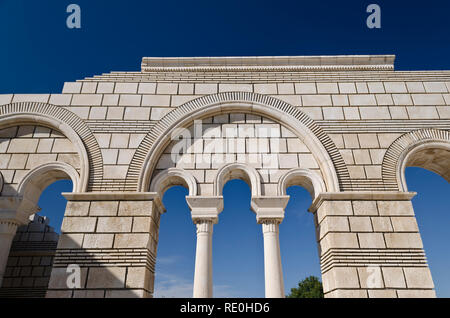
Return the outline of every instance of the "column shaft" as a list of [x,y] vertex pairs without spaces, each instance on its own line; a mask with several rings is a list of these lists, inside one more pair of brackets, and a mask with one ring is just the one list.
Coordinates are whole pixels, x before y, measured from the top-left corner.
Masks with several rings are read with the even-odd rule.
[[213,289],[212,278],[212,243],[213,221],[201,221],[196,224],[197,228],[197,238],[196,253],[195,270],[194,279],[193,298],[211,298],[213,294],[212,287]]
[[265,292],[266,298],[284,298],[284,286],[280,253],[279,240],[279,220],[266,220],[262,222],[262,227],[264,239],[264,258],[265,280]]

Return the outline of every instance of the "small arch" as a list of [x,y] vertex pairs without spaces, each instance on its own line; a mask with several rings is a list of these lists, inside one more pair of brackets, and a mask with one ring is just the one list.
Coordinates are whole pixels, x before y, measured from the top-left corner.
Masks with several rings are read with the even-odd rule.
[[39,166],[33,169],[26,174],[19,184],[17,192],[22,201],[19,208],[19,212],[30,215],[38,211],[39,209],[37,205],[40,196],[44,189],[56,181],[66,179],[71,179],[73,186],[73,192],[82,192],[82,185],[80,182],[80,176],[76,170],[69,164],[61,162],[51,162]]
[[401,191],[407,191],[407,187],[404,173],[406,166],[416,166],[424,168],[434,172],[440,175],[450,183],[450,170],[448,162],[450,162],[450,131],[431,129],[423,129],[410,132],[403,135],[393,142],[386,152],[383,159],[382,170],[383,179],[387,187]]
[[249,186],[251,190],[252,197],[259,196],[261,195],[261,185],[260,176],[256,169],[250,166],[240,163],[231,163],[223,166],[219,169],[214,180],[214,196],[221,196],[222,194],[224,185],[230,180],[235,179],[240,179],[246,182]]
[[304,187],[310,194],[313,201],[320,193],[327,191],[323,179],[316,173],[308,169],[294,168],[285,173],[279,180],[278,185],[278,195],[286,195],[286,190],[289,186],[298,185]]
[[157,192],[161,199],[166,191],[172,186],[181,185],[189,190],[189,196],[197,196],[197,183],[194,177],[189,173],[183,169],[177,168],[170,168],[161,172],[155,176],[151,183],[150,188],[150,192]]

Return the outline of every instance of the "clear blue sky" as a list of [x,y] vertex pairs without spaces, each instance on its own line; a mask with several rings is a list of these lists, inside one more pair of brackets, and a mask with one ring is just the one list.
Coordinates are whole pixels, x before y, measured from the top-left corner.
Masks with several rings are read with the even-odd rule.
[[[374,54],[397,54],[396,70],[450,69],[450,49],[448,16],[450,9],[448,1],[258,1],[249,0],[207,1],[158,1],[44,0],[40,1],[0,0],[0,93],[59,93],[64,82],[112,71],[128,71],[139,70],[142,56],[208,56],[287,55]],[[216,296],[263,296],[262,234],[249,207],[249,189],[242,181],[231,181],[225,187],[225,209],[214,231],[214,276]],[[449,233],[450,217],[447,197],[450,193],[449,184],[440,177],[421,169],[409,168],[406,173],[410,189],[418,191],[419,195],[413,201],[437,289],[438,295],[450,297],[450,277],[445,273],[450,263]],[[162,217],[156,287],[162,296],[189,296],[191,292],[194,261],[195,234],[183,196],[187,193],[183,189],[172,188],[164,198],[169,211]],[[280,238],[286,289],[293,287],[302,277],[320,274],[312,216],[305,211],[311,201],[303,189],[293,188],[288,190],[291,198],[281,230]],[[51,216],[56,227],[60,227],[65,201],[58,199],[58,192],[70,190],[70,184],[64,181],[48,188],[41,199],[42,213]],[[78,3],[82,10],[82,30],[70,30],[65,27],[66,8],[69,3]],[[369,30],[365,25],[367,5],[374,2],[381,6],[382,29]],[[226,238],[231,231],[231,239]]]

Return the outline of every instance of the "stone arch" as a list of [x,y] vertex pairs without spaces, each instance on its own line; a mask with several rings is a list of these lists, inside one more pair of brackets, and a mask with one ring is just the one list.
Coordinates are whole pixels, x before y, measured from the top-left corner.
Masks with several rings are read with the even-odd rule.
[[196,119],[225,112],[249,112],[265,116],[289,127],[308,147],[313,154],[317,157],[324,175],[327,190],[332,192],[339,191],[351,190],[351,183],[349,173],[340,153],[332,141],[312,119],[295,107],[282,101],[266,95],[246,92],[227,92],[201,97],[191,101],[175,109],[160,120],[144,138],[135,154],[128,170],[126,182],[131,185],[135,185],[138,191],[144,191],[148,185],[158,158],[170,140],[171,132],[176,129],[184,126]]
[[172,186],[179,185],[186,187],[189,191],[189,196],[197,196],[197,183],[194,177],[189,173],[183,169],[177,168],[170,168],[161,172],[153,178],[150,187],[150,192],[157,192],[161,199],[168,188]]
[[279,179],[278,186],[278,195],[282,196],[286,195],[286,189],[293,185],[298,185],[304,187],[310,194],[313,201],[320,193],[327,191],[323,179],[316,173],[308,169],[295,168],[290,170],[286,173]]
[[252,197],[257,197],[261,195],[261,183],[260,176],[256,169],[250,166],[240,163],[231,163],[225,165],[218,170],[213,184],[214,196],[222,196],[223,188],[228,181],[232,179],[240,179],[245,181],[249,185],[251,192]]
[[74,144],[80,156],[81,162],[81,168],[80,183],[83,191],[93,190],[94,184],[101,183],[103,176],[103,165],[101,152],[96,139],[84,121],[73,113],[61,107],[45,103],[31,102],[21,102],[0,106],[0,127],[15,126],[25,124],[36,124],[59,130]]
[[[404,172],[407,165],[412,165],[419,166],[434,172],[440,175],[450,183],[450,170],[448,162],[450,162],[450,131],[431,129],[423,129],[407,133],[399,137],[388,149],[383,159],[382,168],[383,179],[386,184],[396,190],[407,191]],[[444,158],[445,162],[440,161],[435,158]]]
[[19,213],[32,214],[37,208],[37,202],[44,189],[56,181],[66,179],[70,179],[73,184],[73,192],[82,192],[82,186],[80,182],[80,176],[76,170],[69,164],[61,162],[50,162],[37,167],[28,172],[21,181],[18,187],[18,195],[22,200],[19,210]]

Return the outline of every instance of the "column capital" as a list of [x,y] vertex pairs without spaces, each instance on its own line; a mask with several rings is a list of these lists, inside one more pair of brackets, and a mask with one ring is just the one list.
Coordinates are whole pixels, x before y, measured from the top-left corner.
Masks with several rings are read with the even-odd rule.
[[218,221],[218,216],[222,211],[224,206],[223,203],[223,196],[186,196],[187,203],[191,210],[192,218],[195,224],[200,223],[204,221],[210,221],[215,225]]
[[275,222],[281,223],[284,218],[284,212],[286,207],[289,200],[288,194],[283,196],[264,196],[252,197],[251,204],[251,208],[256,214],[257,222],[261,224],[267,220],[271,222],[277,221]]
[[12,197],[0,197],[0,221],[17,223],[18,225],[27,224],[29,220],[29,216],[40,211],[40,208],[35,204],[28,200],[27,200],[20,196],[16,196]]

